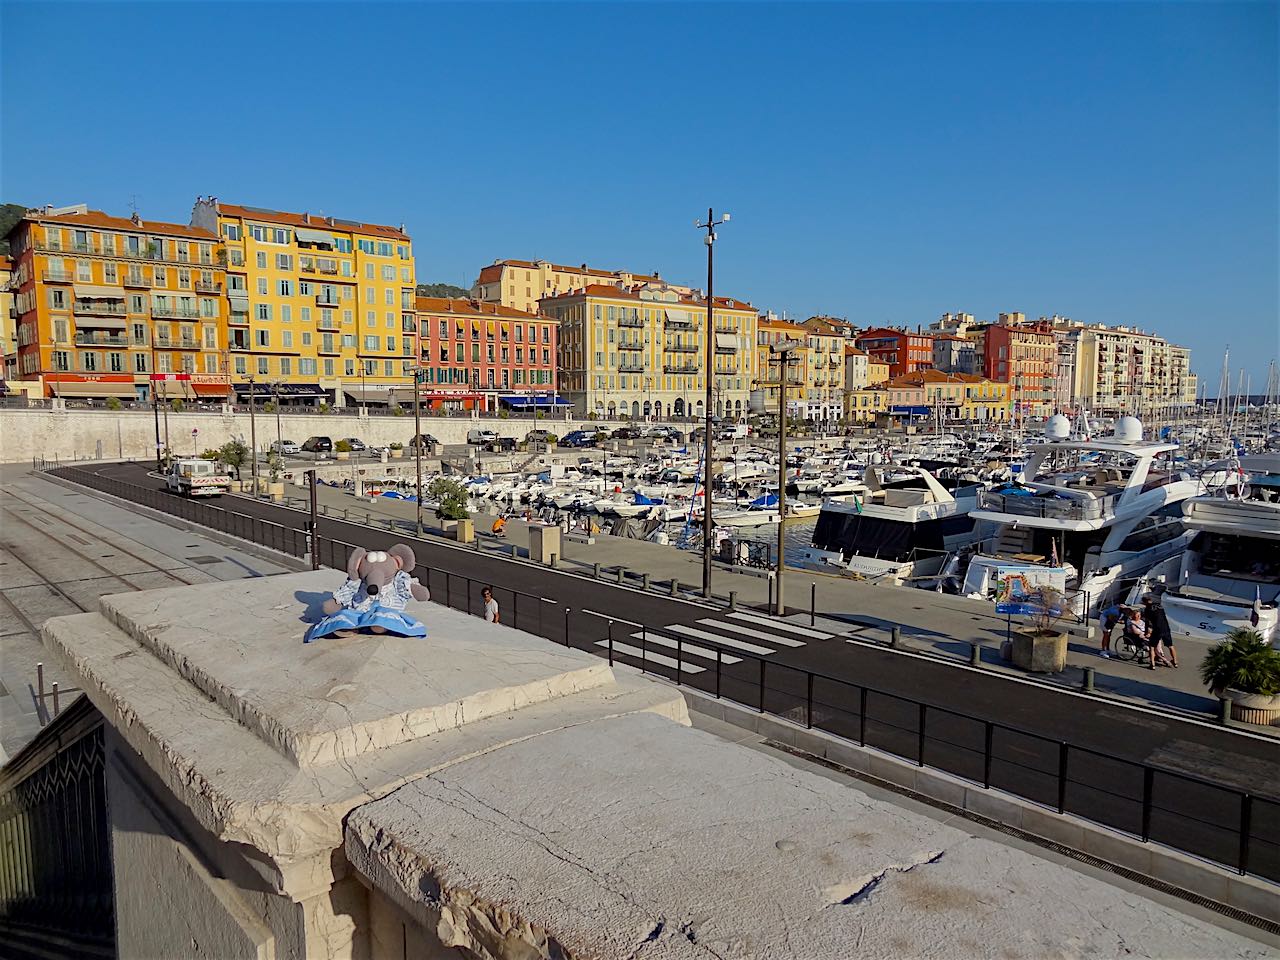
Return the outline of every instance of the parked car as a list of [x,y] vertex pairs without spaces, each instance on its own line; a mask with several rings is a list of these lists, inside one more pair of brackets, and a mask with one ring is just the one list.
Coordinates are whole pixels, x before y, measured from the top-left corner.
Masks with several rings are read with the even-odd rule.
[[549,439],[555,435],[551,431],[543,429],[535,429],[528,432],[525,438],[526,442],[533,442],[544,443],[549,441]]
[[641,436],[640,431],[636,428],[626,426],[615,429],[610,436],[613,439],[635,439]]
[[333,452],[333,443],[331,438],[326,436],[314,436],[308,438],[301,446],[301,451],[315,454],[328,453]]
[[352,437],[342,438],[350,447],[351,452],[364,452],[369,448],[358,438]]
[[409,440],[408,445],[410,449],[416,448],[420,442],[425,450],[429,450],[441,444],[440,441],[431,434],[421,434]]
[[295,441],[289,440],[279,440],[271,442],[270,450],[283,455],[293,455],[299,453],[300,449],[299,445]]
[[558,446],[563,447],[593,447],[597,444],[599,435],[596,431],[575,430],[568,433],[558,441]]
[[468,431],[467,436],[467,443],[470,445],[479,445],[481,446],[498,441],[498,435],[496,431],[489,429],[473,429]]

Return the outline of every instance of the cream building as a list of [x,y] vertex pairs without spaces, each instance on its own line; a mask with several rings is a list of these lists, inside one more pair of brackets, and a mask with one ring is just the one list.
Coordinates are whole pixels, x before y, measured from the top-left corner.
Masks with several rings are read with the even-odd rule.
[[813,318],[803,324],[808,351],[805,396],[805,418],[817,421],[833,421],[843,418],[845,386],[845,351],[846,339],[840,331],[820,319]]
[[12,260],[8,256],[0,255],[0,379],[7,381],[15,379],[17,375],[17,353],[16,322],[17,318],[11,286],[12,272]]
[[590,268],[584,263],[577,267],[556,264],[543,260],[498,260],[482,269],[470,295],[483,302],[493,303],[536,314],[540,300],[595,284],[619,285],[629,287],[639,284],[654,284],[663,285],[683,295],[693,295],[693,288],[664,281],[657,273],[643,274],[626,271],[609,271]]
[[1159,415],[1165,408],[1195,402],[1198,378],[1190,370],[1190,349],[1134,328],[1075,323],[1061,318],[1052,318],[1057,320],[1053,327],[1057,343],[1057,378],[1056,397],[1061,410],[1074,410],[1082,407],[1096,413],[1117,414]]
[[868,374],[869,359],[866,352],[848,343],[844,348],[844,390],[849,391],[859,390],[869,385]]
[[[541,299],[539,312],[560,322],[559,361],[560,391],[580,415],[647,417],[705,417],[706,300],[659,282],[630,285],[594,283]],[[713,413],[731,419],[746,415],[753,373],[757,312],[749,303],[716,296],[714,310],[714,348]]]

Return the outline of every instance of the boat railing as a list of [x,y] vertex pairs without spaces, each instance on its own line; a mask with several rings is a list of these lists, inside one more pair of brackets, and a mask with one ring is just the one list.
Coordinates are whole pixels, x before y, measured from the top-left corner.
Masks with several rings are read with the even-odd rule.
[[983,490],[978,495],[979,509],[1015,516],[1070,520],[1089,520],[1100,519],[1114,512],[1117,498],[1114,494],[1094,499],[1072,499],[1050,496],[1002,494],[995,491]]

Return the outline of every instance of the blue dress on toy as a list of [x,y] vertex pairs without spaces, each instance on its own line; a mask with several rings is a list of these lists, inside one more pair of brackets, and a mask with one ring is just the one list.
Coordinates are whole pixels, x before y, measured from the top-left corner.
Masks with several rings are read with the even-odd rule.
[[426,628],[422,623],[404,613],[407,603],[412,598],[411,585],[415,582],[403,569],[384,587],[374,595],[369,595],[363,581],[348,579],[333,595],[334,600],[343,605],[342,609],[325,617],[310,628],[303,641],[307,643],[340,632],[371,630],[376,627],[388,634],[410,637],[426,637]]

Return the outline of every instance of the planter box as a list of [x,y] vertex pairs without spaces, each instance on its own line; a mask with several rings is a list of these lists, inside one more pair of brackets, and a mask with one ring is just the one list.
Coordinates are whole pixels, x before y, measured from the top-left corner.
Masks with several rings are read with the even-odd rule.
[[1036,635],[1030,632],[1020,630],[1012,634],[1012,659],[1015,666],[1033,672],[1051,673],[1064,671],[1066,665],[1067,637],[1066,633],[1055,633],[1047,635]]
[[1267,726],[1280,726],[1280,696],[1273,696],[1250,693],[1229,688],[1220,694],[1231,701],[1231,719],[1242,722]]
[[267,489],[272,500],[277,502],[283,500],[285,491],[285,484],[281,481],[273,481],[268,483]]
[[401,459],[404,453],[403,449],[395,449],[393,448],[388,450],[389,456],[393,459]]
[[470,543],[474,541],[475,537],[474,523],[470,518],[455,521],[454,532],[455,540],[460,543]]
[[335,451],[335,458],[338,460],[348,460],[350,457],[350,453],[347,451]]

